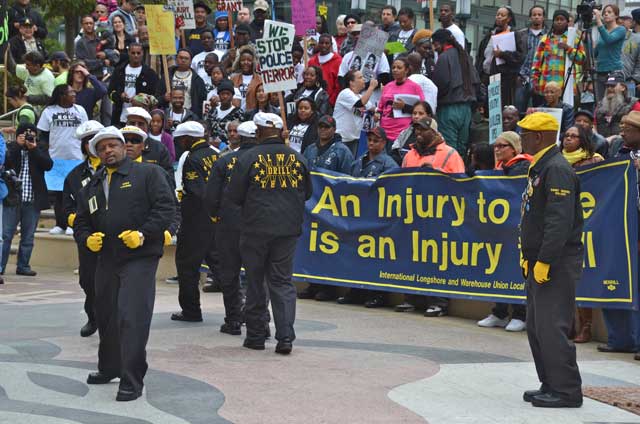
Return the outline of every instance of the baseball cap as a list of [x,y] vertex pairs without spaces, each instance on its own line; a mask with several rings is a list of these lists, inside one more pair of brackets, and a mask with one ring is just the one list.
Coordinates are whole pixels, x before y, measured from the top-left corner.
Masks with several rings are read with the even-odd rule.
[[270,128],[274,128],[281,129],[283,128],[283,121],[278,115],[271,113],[257,112],[252,121],[258,126]]
[[235,30],[236,34],[240,32],[241,33],[250,33],[250,29],[248,25],[244,23],[242,23],[237,25]]
[[147,134],[142,130],[139,128],[135,126],[129,125],[131,126],[126,126],[121,129],[121,131],[126,140],[126,135],[136,135],[140,137],[143,141],[147,138]]
[[22,26],[32,26],[34,25],[32,20],[31,19],[27,17],[24,17],[19,20],[19,24]]
[[331,127],[336,128],[336,122],[334,118],[332,116],[328,115],[323,115],[318,121],[318,125],[323,125]]
[[417,126],[426,129],[432,129],[436,131],[438,130],[437,122],[433,119],[428,117],[425,117],[419,121],[412,124],[415,128]]
[[220,93],[223,91],[228,91],[232,93],[233,95],[235,92],[234,86],[233,84],[230,80],[226,79],[225,79],[221,81],[217,87],[217,92]]
[[257,10],[262,10],[266,12],[270,11],[269,10],[269,4],[264,0],[256,0],[254,4],[254,12]]
[[63,51],[57,51],[52,53],[50,57],[50,61],[55,61],[53,60],[70,62],[70,59],[68,55]]
[[631,111],[631,112],[624,116],[623,116],[621,121],[623,124],[630,125],[635,127],[640,128],[640,111]]
[[618,73],[611,73],[613,74],[609,74],[608,79],[607,77],[606,85],[616,85],[619,83],[624,83],[624,78]]
[[75,133],[75,137],[80,140],[90,136],[93,136],[99,132],[99,131],[105,127],[99,122],[94,120],[90,120],[84,122],[77,128]]
[[376,127],[370,128],[367,132],[367,134],[373,134],[381,138],[387,143],[389,141],[385,131],[382,127],[378,126],[374,126]]
[[526,116],[518,122],[518,126],[523,129],[531,131],[556,131],[560,128],[558,121],[551,114],[543,112],[536,112]]
[[193,137],[200,138],[204,137],[205,130],[202,124],[198,122],[194,121],[188,121],[178,125],[175,130],[173,134],[174,139],[178,137],[185,136],[189,136]]

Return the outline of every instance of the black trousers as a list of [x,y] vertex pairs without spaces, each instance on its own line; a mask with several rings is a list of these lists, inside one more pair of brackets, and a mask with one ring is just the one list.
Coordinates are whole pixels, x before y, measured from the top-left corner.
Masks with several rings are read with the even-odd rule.
[[67,216],[65,213],[63,205],[63,192],[59,191],[49,191],[49,198],[51,202],[51,199],[53,203],[56,225],[57,226],[65,230],[68,226]]
[[[509,303],[496,303],[492,310],[492,314],[500,319],[506,319],[509,315]],[[512,310],[512,319],[518,319],[522,321],[526,321],[526,305],[515,304],[511,304]]]
[[135,259],[119,264],[112,258],[101,256],[97,260],[96,277],[96,314],[100,338],[98,357],[98,370],[107,375],[120,377],[120,388],[130,390],[141,391],[143,387],[143,380],[148,368],[146,360],[146,349],[154,306],[156,285],[155,280],[159,257],[150,257]]
[[581,379],[576,359],[576,351],[574,343],[568,338],[569,330],[573,323],[575,312],[575,296],[576,286],[582,274],[583,255],[558,258],[550,267],[550,281],[540,284],[535,281],[533,275],[533,262],[529,268],[527,282],[527,333],[537,372],[539,379],[542,384],[542,390],[551,391],[564,398],[572,400],[582,400]]
[[97,263],[97,255],[83,246],[78,246],[79,270],[79,283],[85,294],[84,309],[89,321],[95,322],[95,279]]
[[219,272],[225,310],[225,321],[229,321],[242,322],[242,317],[241,313],[242,305],[242,298],[240,288],[240,274],[242,263],[242,259],[240,251],[240,231],[230,231],[221,226],[216,232],[215,242],[220,261]]
[[285,338],[295,339],[294,325],[296,309],[296,289],[292,282],[293,260],[298,236],[283,237],[267,236],[260,236],[253,234],[242,234],[240,241],[240,246],[243,262],[245,266],[248,281],[247,296],[245,307],[245,318],[247,330],[247,339],[263,341],[265,337],[265,315],[268,314],[265,282],[268,289],[276,328],[276,339],[281,340]]
[[183,221],[178,232],[175,259],[179,284],[179,303],[185,316],[193,318],[202,318],[200,303],[199,281],[200,275],[200,266],[204,260],[212,272],[217,272],[218,263],[215,245],[215,226],[210,222],[187,222]]

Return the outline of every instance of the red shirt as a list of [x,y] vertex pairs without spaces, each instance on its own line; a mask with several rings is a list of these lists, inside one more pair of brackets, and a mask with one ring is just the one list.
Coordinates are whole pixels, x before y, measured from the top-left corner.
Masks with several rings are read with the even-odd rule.
[[322,70],[323,78],[327,85],[326,90],[329,96],[329,102],[333,108],[334,107],[338,95],[341,90],[338,81],[338,74],[342,58],[339,54],[333,52],[333,57],[328,61],[321,65],[319,59],[319,54],[312,56],[308,63],[309,66],[319,66]]

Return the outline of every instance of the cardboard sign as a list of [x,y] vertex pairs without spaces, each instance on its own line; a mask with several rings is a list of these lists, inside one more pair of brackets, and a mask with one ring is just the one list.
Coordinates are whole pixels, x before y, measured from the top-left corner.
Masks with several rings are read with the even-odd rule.
[[221,11],[234,12],[238,12],[243,6],[242,0],[218,0],[217,3],[217,10]]
[[167,0],[167,4],[172,7],[176,18],[182,18],[184,25],[182,29],[196,29],[195,20],[195,13],[193,0]]
[[160,5],[145,5],[145,9],[147,20],[147,24],[149,35],[150,54],[155,55],[176,55],[175,30],[175,20],[174,13],[170,10],[166,10],[166,6]]
[[295,34],[295,29],[294,25],[265,19],[263,39],[256,39],[256,46],[264,89],[265,93],[293,90],[297,88],[295,68],[291,51]]
[[314,34],[315,36],[316,22],[316,9],[315,0],[291,0],[291,6],[292,22],[295,26],[295,35],[301,36],[310,35],[307,30],[314,30]]
[[379,65],[381,57],[384,53],[385,46],[389,37],[389,34],[379,29],[374,25],[364,23],[361,34],[354,50],[353,56],[351,60],[351,69],[357,68],[362,72],[366,82],[368,82],[375,77],[377,68]]
[[493,144],[502,132],[502,116],[501,93],[501,75],[500,73],[490,76],[490,83],[488,87],[489,125],[490,144]]

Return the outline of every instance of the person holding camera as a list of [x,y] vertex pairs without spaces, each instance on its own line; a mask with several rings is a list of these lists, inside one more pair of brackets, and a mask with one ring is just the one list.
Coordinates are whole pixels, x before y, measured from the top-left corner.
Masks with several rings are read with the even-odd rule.
[[9,189],[9,194],[5,200],[2,213],[3,235],[1,274],[4,274],[11,249],[12,240],[19,222],[21,230],[21,235],[17,258],[16,275],[36,276],[36,272],[32,270],[29,264],[34,243],[34,237],[41,210],[49,208],[45,178],[44,173],[53,167],[53,162],[49,154],[47,143],[38,141],[36,127],[32,124],[21,124],[16,131],[16,141],[8,144],[5,165],[5,169],[14,171],[13,177],[4,179]]
[[596,58],[596,99],[599,103],[604,96],[606,91],[606,83],[611,73],[616,71],[621,73],[623,68],[621,56],[622,50],[622,46],[626,37],[626,27],[618,25],[616,21],[620,14],[618,6],[614,4],[603,6],[601,10],[593,9],[593,14],[595,18],[598,32],[600,37],[595,47],[594,54]]

